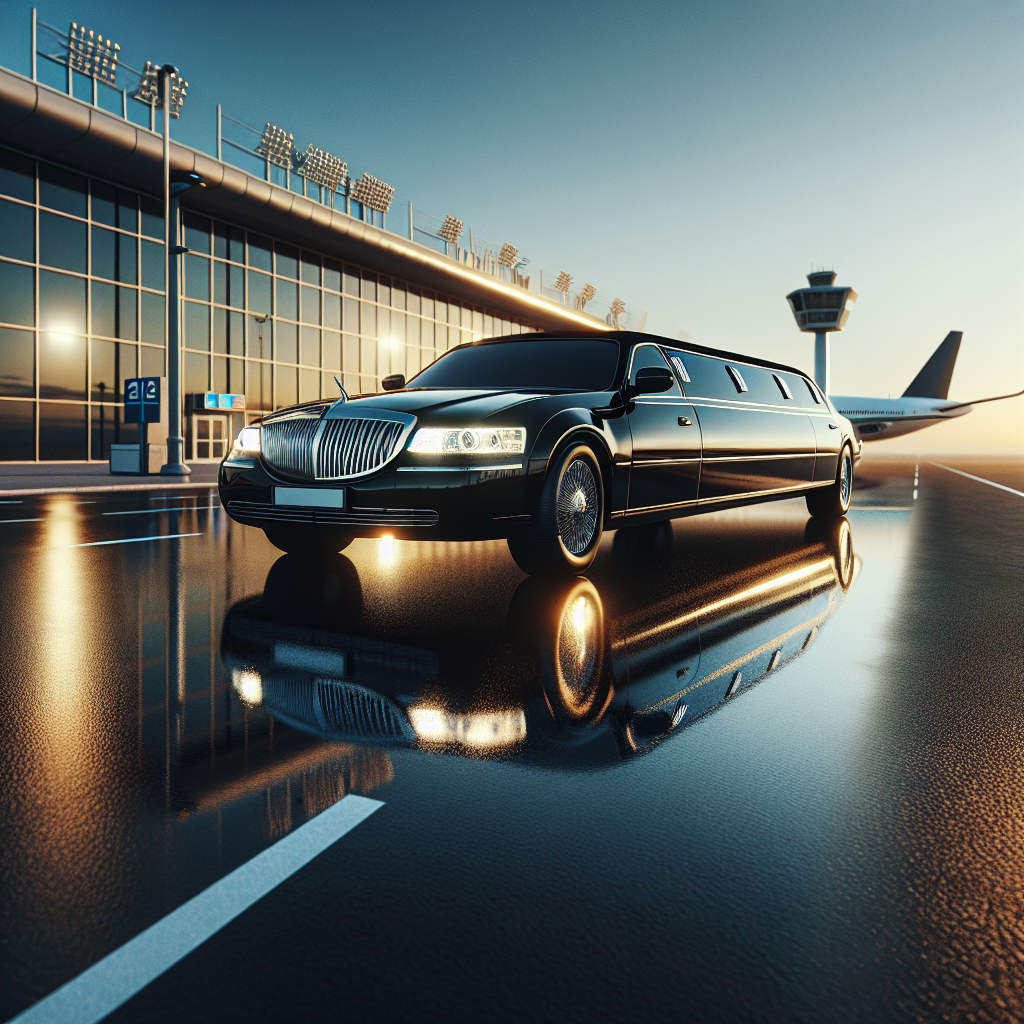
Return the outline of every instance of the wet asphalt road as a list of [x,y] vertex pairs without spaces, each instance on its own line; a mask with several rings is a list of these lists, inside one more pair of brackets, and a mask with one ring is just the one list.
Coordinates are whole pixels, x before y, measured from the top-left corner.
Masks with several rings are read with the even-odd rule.
[[384,805],[115,1011],[110,1021],[383,1020],[1007,1021],[1024,1019],[1024,614],[1024,468],[1018,463],[947,463],[1014,490],[997,489],[921,461],[915,489],[915,462],[864,461],[847,526],[817,531],[797,500],[677,522],[672,529],[611,533],[587,579],[552,585],[524,579],[501,542],[457,545],[364,541],[317,565],[277,553],[260,533],[230,523],[213,493],[30,496],[0,503],[0,828],[0,1020],[18,1014],[352,792]]

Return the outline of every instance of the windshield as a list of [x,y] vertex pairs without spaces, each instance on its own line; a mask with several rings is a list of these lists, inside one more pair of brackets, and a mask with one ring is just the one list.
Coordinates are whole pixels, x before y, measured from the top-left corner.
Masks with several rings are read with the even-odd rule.
[[617,342],[594,339],[555,339],[539,341],[514,341],[480,344],[454,350],[443,356],[412,379],[407,387],[528,390],[537,389],[563,389],[585,391],[610,390],[618,361],[619,347]]

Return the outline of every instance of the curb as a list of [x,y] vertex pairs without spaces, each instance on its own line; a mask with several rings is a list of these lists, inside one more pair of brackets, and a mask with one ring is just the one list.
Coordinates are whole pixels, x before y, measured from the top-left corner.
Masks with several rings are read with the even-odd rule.
[[121,484],[115,485],[101,485],[65,487],[9,489],[0,489],[0,496],[7,497],[73,493],[164,490],[171,489],[183,490],[188,489],[215,489],[219,485],[215,481],[206,483]]

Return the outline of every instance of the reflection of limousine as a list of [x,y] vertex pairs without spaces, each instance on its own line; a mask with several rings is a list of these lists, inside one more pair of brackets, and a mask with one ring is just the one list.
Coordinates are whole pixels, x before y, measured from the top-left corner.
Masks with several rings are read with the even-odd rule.
[[[554,583],[528,578],[513,594],[505,631],[478,642],[446,632],[451,610],[436,615],[437,640],[431,648],[422,644],[425,613],[432,633],[436,618],[417,608],[420,633],[408,644],[392,623],[385,639],[360,626],[362,597],[354,565],[341,555],[315,567],[288,555],[272,567],[264,595],[235,604],[225,621],[222,655],[244,700],[263,704],[274,718],[326,739],[382,746],[404,746],[580,767],[617,760],[642,750],[740,694],[806,651],[853,580],[856,567],[849,524],[844,518],[825,537],[787,546],[773,557],[701,575],[714,583],[659,596],[657,585],[640,588],[646,596],[633,604],[622,598],[636,572],[600,591],[586,578]],[[331,594],[330,606],[318,617],[308,595]]]
[[386,394],[312,403],[270,414],[258,426],[245,427],[220,470],[220,499],[237,522],[262,528],[275,546],[293,553],[342,550],[355,536],[389,535],[409,539],[507,539],[512,556],[526,572],[584,571],[594,558],[603,530],[803,494],[812,515],[839,517],[848,509],[859,444],[851,426],[807,376],[789,367],[637,333],[596,333],[576,336],[520,336],[465,345],[449,351],[407,383],[400,374],[383,380]]

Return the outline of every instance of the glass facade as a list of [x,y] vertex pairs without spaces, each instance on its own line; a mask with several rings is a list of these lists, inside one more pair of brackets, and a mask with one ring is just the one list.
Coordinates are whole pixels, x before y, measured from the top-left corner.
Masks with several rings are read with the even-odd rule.
[[[123,422],[122,388],[126,377],[165,374],[163,203],[0,147],[0,461],[108,459],[110,443],[136,443],[136,428]],[[410,376],[454,345],[484,337],[531,332],[536,325],[241,228],[189,212],[183,212],[183,242],[190,250],[181,263],[183,392],[244,393],[247,420],[292,403],[337,395],[336,374],[350,394],[377,392],[380,379],[395,372]]]

